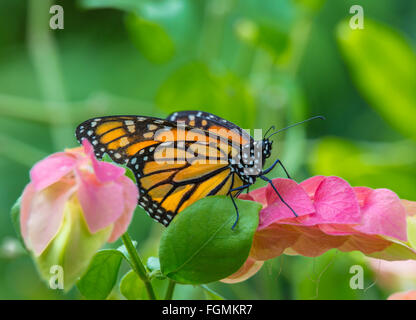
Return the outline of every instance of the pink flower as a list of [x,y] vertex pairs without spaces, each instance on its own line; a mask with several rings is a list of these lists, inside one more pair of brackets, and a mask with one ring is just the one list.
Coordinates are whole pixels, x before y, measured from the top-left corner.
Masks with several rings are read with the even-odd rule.
[[256,201],[262,204],[263,208],[260,212],[259,225],[255,235],[249,258],[253,260],[262,261],[274,258],[284,253],[301,255],[309,257],[316,257],[333,248],[346,252],[357,250],[367,255],[389,260],[395,260],[416,259],[416,252],[409,246],[407,230],[407,217],[416,214],[416,202],[402,200],[393,192],[387,189],[373,189],[365,187],[352,187],[344,180],[338,177],[315,176],[304,181],[299,184],[292,180],[279,178],[272,181],[274,185],[285,200],[295,211],[299,217],[295,217],[288,207],[282,203],[270,185],[240,196],[241,199]]
[[403,292],[398,292],[393,294],[389,296],[387,300],[416,300],[416,290],[411,290]]
[[27,185],[22,195],[20,217],[21,233],[27,248],[33,252],[35,256],[40,256],[57,236],[66,218],[64,213],[70,202],[73,208],[80,208],[88,230],[92,235],[107,228],[112,228],[105,238],[111,242],[117,240],[127,229],[137,204],[138,190],[134,183],[124,175],[125,169],[106,162],[100,162],[95,159],[92,146],[88,141],[84,139],[82,147],[76,148],[53,154],[37,163],[30,171],[31,182]]
[[377,280],[378,285],[384,288],[389,291],[395,291],[407,289],[410,285],[416,286],[416,260],[398,261],[388,261],[377,259],[371,258],[367,258],[367,262],[374,273]]

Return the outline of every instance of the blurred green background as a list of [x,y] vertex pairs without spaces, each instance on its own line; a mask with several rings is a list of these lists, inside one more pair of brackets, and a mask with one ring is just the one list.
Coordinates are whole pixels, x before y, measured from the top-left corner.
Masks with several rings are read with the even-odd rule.
[[[49,289],[38,277],[31,259],[19,250],[9,213],[11,207],[29,181],[29,168],[48,154],[77,145],[73,132],[78,123],[91,117],[116,114],[132,114],[164,117],[171,112],[186,109],[206,110],[226,118],[247,129],[276,127],[280,128],[314,115],[324,115],[328,120],[311,122],[278,134],[270,161],[279,156],[297,182],[316,174],[341,176],[355,186],[385,187],[394,190],[401,198],[416,199],[416,2],[409,0],[326,1],[322,0],[88,0],[78,1],[20,0],[0,0],[0,299],[68,299],[81,298],[76,288],[66,295]],[[399,287],[387,288],[379,284],[362,255],[332,251],[318,258],[283,256],[267,262],[258,274],[244,283],[229,285],[215,283],[208,285],[227,298],[242,299],[384,299]],[[144,257],[156,254],[161,227],[149,219],[142,210],[137,209],[130,231]],[[351,290],[349,268],[355,264],[364,265],[366,290]],[[59,3],[64,9],[64,30],[49,29],[49,7]],[[350,6],[360,3],[364,9],[364,30],[349,28]],[[178,286],[174,298],[203,298],[202,289],[190,286]],[[271,176],[282,176],[282,172],[276,168]],[[120,298],[120,294],[115,290],[113,297]]]

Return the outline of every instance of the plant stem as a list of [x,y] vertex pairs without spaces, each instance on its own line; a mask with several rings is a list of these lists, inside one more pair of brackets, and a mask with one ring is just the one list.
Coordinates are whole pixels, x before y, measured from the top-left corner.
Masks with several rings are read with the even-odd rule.
[[[50,16],[49,11],[52,1],[50,0],[41,1],[31,0],[28,7],[27,40],[28,52],[38,79],[39,86],[43,95],[45,105],[49,118],[58,118],[71,119],[71,114],[66,102],[66,97],[61,70],[57,45],[48,24]],[[51,133],[55,149],[59,150],[72,144],[73,138],[73,133],[70,126],[53,123],[51,126]]]
[[176,283],[176,282],[170,279],[169,282],[169,284],[166,292],[165,299],[166,300],[172,300],[174,290]]
[[152,286],[146,270],[137,251],[134,246],[132,240],[127,232],[122,235],[122,240],[129,254],[129,262],[131,266],[135,272],[144,283],[150,300],[157,300]]

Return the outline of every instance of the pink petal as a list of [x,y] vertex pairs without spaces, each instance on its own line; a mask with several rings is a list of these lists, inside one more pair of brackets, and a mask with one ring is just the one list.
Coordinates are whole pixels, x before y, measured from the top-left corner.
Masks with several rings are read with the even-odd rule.
[[316,213],[302,220],[303,225],[310,225],[331,223],[332,224],[356,224],[361,222],[361,214],[357,198],[353,189],[346,181],[338,177],[326,177],[319,185],[314,196],[314,202]]
[[372,193],[373,189],[366,187],[353,187],[355,193],[357,197],[358,202],[360,207],[363,207],[368,196]]
[[134,212],[137,205],[138,197],[138,189],[132,180],[124,176],[123,176],[118,179],[118,183],[119,183],[123,186],[124,204],[124,210],[122,214],[114,224],[113,230],[111,235],[109,239],[109,243],[110,242],[116,241],[122,234],[126,232],[131,221]]
[[312,200],[314,199],[314,196],[317,189],[321,183],[326,177],[324,176],[314,176],[300,183],[301,186]]
[[[296,213],[299,216],[310,214],[314,212],[315,210],[312,202],[304,190],[294,180],[278,178],[273,180],[273,183],[279,193],[285,201]],[[273,188],[269,185],[266,190],[266,198],[269,205],[260,211],[259,231],[264,228],[277,221],[287,218],[293,218],[294,216],[293,212],[280,200]]]
[[31,183],[26,187],[23,194],[21,210],[21,225],[22,235],[25,242],[26,246],[34,251],[35,255],[40,255],[46,248],[50,242],[56,235],[61,225],[63,218],[63,213],[65,204],[70,197],[75,191],[75,184],[61,181],[52,185],[37,192],[34,191],[34,187]]
[[248,194],[244,193],[239,196],[239,199],[242,199],[254,201],[261,203],[265,208],[267,206],[266,191],[266,187],[262,187],[264,188],[260,188],[250,191]]
[[82,142],[86,155],[91,159],[93,168],[98,180],[101,182],[113,181],[124,175],[125,169],[110,163],[102,161],[99,161],[95,158],[93,146],[91,144],[87,139],[83,139]]
[[398,292],[391,295],[386,299],[389,300],[416,300],[416,290],[411,290],[403,292]]
[[407,281],[416,281],[416,260],[394,261],[388,261],[379,259],[371,258],[367,258],[373,272],[377,273],[377,276],[381,276],[387,280],[391,283],[400,278]]
[[31,180],[35,187],[38,191],[43,189],[53,184],[59,180],[73,170],[76,163],[76,159],[72,156],[63,152],[59,152],[51,155],[35,164],[35,166],[31,169],[30,174]]
[[106,227],[116,221],[122,214],[124,210],[124,198],[122,184],[115,182],[100,183],[92,173],[79,170],[77,170],[77,174],[79,182],[78,197],[90,232],[94,233]]
[[332,235],[347,235],[356,234],[357,232],[353,227],[353,225],[343,224],[319,224],[318,226],[320,230],[327,234]]
[[407,241],[406,218],[406,211],[397,195],[389,189],[376,189],[368,196],[362,209],[363,217],[362,223],[360,225],[355,227],[355,229],[367,234],[375,234],[393,237],[403,241]]
[[416,215],[416,203],[415,201],[411,201],[402,199],[401,202],[404,207],[405,207],[407,217],[408,216],[412,216]]
[[250,195],[251,194],[244,193],[242,195],[241,193],[238,197],[238,199],[253,201],[256,201],[253,199],[255,198]]

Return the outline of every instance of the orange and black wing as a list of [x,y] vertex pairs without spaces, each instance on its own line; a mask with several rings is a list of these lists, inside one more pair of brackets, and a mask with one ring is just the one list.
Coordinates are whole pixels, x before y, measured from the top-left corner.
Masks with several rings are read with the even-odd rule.
[[100,159],[106,153],[116,162],[122,164],[127,163],[130,158],[138,153],[146,147],[158,145],[162,140],[162,135],[165,130],[170,131],[173,135],[176,129],[176,125],[166,120],[151,117],[129,116],[111,116],[109,117],[94,118],[81,123],[76,130],[76,137],[80,143],[84,137],[91,142],[94,148],[96,156]]
[[[155,219],[165,225],[168,225],[174,216],[185,208],[198,200],[211,195],[224,195],[228,194],[231,188],[242,185],[241,181],[230,168],[229,164],[225,162],[211,163],[199,163],[200,157],[194,157],[192,161],[192,155],[187,156],[184,162],[184,155],[191,148],[191,143],[187,142],[183,145],[177,142],[170,142],[160,146],[157,150],[153,150],[149,147],[145,148],[144,154],[147,161],[142,161],[133,159],[134,170],[137,174],[137,181],[139,186],[140,192],[139,204]],[[163,152],[175,154],[172,158],[170,155],[167,162]]]
[[217,142],[222,138],[194,127],[179,125],[172,121],[149,117],[123,116],[115,116],[91,119],[78,126],[76,134],[79,141],[85,138],[92,143],[97,157],[101,158],[105,152],[116,162],[127,165],[135,175],[140,194],[139,199],[139,205],[143,207],[151,217],[167,226],[176,214],[194,202],[209,195],[223,195],[228,194],[230,189],[242,185],[242,181],[235,173],[230,166],[228,160],[235,151],[230,139],[226,144]]
[[241,145],[244,145],[250,142],[253,143],[253,138],[245,131],[235,124],[227,120],[213,114],[207,112],[199,111],[180,111],[172,113],[166,119],[172,122],[179,121],[184,123],[187,125],[201,129],[232,140],[232,141]]

